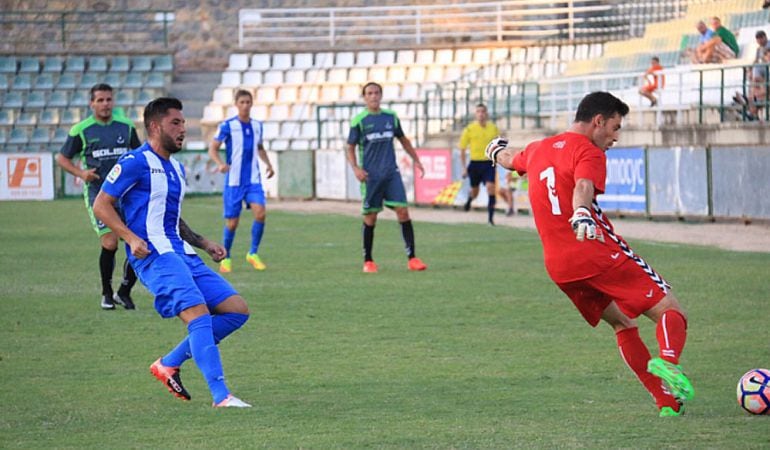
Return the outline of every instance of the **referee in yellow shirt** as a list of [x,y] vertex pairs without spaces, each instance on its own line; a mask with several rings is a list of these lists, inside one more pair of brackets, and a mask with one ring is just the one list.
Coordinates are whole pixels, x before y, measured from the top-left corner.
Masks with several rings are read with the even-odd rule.
[[[464,211],[469,211],[472,202],[479,193],[479,186],[481,182],[485,183],[487,193],[489,198],[487,207],[489,224],[494,225],[493,219],[496,201],[496,186],[495,179],[496,173],[492,162],[485,157],[485,148],[489,142],[500,134],[496,125],[488,121],[489,117],[486,105],[478,104],[475,110],[476,121],[469,124],[463,131],[459,142],[461,163],[463,167],[463,178],[470,177],[470,190],[468,198],[464,206]],[[466,151],[470,147],[471,162],[466,167]]]

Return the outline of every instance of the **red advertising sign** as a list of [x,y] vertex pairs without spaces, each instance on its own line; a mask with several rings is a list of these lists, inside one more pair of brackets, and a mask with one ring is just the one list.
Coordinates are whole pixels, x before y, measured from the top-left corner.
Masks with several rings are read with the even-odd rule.
[[415,196],[415,202],[423,204],[435,204],[437,198],[447,186],[452,184],[452,162],[450,149],[415,149],[425,170],[424,176],[421,178],[419,172],[415,170],[414,176]]

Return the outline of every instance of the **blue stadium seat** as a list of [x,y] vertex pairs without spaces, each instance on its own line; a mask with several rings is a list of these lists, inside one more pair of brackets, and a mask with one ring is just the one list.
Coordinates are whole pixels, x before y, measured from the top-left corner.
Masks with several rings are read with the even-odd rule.
[[13,90],[30,90],[32,87],[32,75],[28,73],[20,74],[15,75],[12,87]]
[[38,123],[42,125],[55,126],[59,125],[60,120],[59,118],[60,114],[58,109],[46,109],[40,113]]
[[43,91],[31,91],[28,95],[24,107],[25,111],[29,109],[42,109],[46,107],[47,103],[46,93]]
[[78,86],[78,81],[75,72],[64,72],[60,77],[56,86],[58,90],[59,89],[73,90]]
[[89,72],[88,72],[83,74],[77,86],[81,89],[89,89],[101,81],[101,75]]
[[17,58],[13,56],[2,56],[0,59],[0,73],[6,73],[15,74],[17,71]]
[[148,72],[152,70],[152,57],[145,55],[139,55],[131,58],[131,72]]
[[65,72],[70,72],[81,73],[85,71],[85,58],[82,56],[68,56],[66,59]]
[[127,88],[141,88],[143,85],[143,80],[144,76],[143,73],[137,72],[132,72],[127,74],[123,86]]
[[128,107],[133,106],[135,97],[133,90],[122,90],[117,92],[115,96],[115,104],[119,106]]
[[48,107],[63,108],[69,106],[69,98],[70,92],[62,90],[58,90],[53,92],[52,92],[48,102]]
[[8,144],[14,145],[18,146],[25,145],[29,142],[29,135],[28,131],[24,128],[13,128],[10,133],[7,143]]
[[9,78],[8,80],[8,75],[4,74],[5,73],[0,73],[0,91],[4,91],[9,89],[10,87]]
[[145,87],[154,88],[165,88],[165,78],[163,73],[155,72],[151,72],[148,76],[145,83]]
[[9,91],[4,94],[3,103],[4,108],[16,108],[21,109],[24,104],[24,93],[17,91]]
[[60,73],[63,71],[64,63],[64,59],[59,56],[49,56],[45,58],[42,71],[46,73]]
[[19,114],[19,115],[15,123],[16,127],[23,126],[33,126],[37,124],[37,114],[29,112],[23,112]]
[[160,55],[155,57],[153,61],[154,70],[161,72],[173,72],[173,59],[172,55],[167,54],[165,55]]
[[70,126],[81,121],[82,120],[82,116],[79,108],[74,108],[70,108],[62,111],[60,118],[60,124],[63,126]]
[[36,73],[40,72],[40,60],[36,57],[22,57],[20,61],[18,73]]
[[73,93],[71,97],[69,106],[74,108],[87,107],[90,102],[90,95],[89,91],[85,90],[78,90]]
[[119,56],[112,56],[110,63],[110,72],[119,72],[123,73],[129,71],[130,65],[128,56],[121,55]]
[[42,73],[36,77],[34,85],[34,89],[41,90],[53,90],[55,85],[55,81],[54,76],[56,75],[49,73]]
[[51,137],[51,133],[48,127],[39,127],[34,129],[30,138],[30,144],[48,144]]
[[112,72],[106,74],[103,78],[103,82],[109,84],[113,89],[117,89],[122,87],[124,82],[124,73],[119,73]]
[[103,56],[90,56],[88,62],[88,72],[97,73],[106,72],[108,64],[107,62],[107,58]]
[[4,128],[0,128],[0,147],[4,145],[6,142],[8,138],[8,131]]
[[145,90],[140,90],[137,95],[135,100],[135,104],[144,106],[156,97],[151,91]]
[[68,136],[68,131],[70,130],[61,127],[57,127],[54,131],[53,135],[51,139],[51,144],[55,144],[60,147],[66,140]]
[[7,109],[0,109],[0,127],[8,127],[14,125],[14,114],[13,110],[5,108]]

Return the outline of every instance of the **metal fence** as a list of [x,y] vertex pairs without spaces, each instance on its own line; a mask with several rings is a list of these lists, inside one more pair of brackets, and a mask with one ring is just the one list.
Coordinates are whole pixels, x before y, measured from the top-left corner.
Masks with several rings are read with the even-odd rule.
[[243,9],[239,11],[239,44],[241,48],[251,48],[269,41],[305,46],[320,43],[333,47],[364,46],[379,47],[384,41],[390,45],[455,44],[466,45],[471,42],[526,42],[590,40],[599,41],[620,39],[643,34],[645,23],[680,17],[691,3],[702,3],[704,0],[654,0],[646,2],[611,2],[603,0],[513,0],[507,1],[389,7],[283,8],[259,9]]
[[71,51],[92,51],[98,41],[98,51],[124,51],[127,45],[136,48],[137,42],[141,43],[142,50],[155,51],[167,49],[169,45],[169,27],[176,17],[172,11],[141,10],[118,11],[0,11],[0,51],[12,53],[38,53]]

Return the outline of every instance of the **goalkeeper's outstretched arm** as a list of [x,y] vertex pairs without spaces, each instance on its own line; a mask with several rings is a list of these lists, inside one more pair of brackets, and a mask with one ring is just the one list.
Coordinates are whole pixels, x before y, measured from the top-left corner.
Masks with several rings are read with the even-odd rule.
[[519,151],[509,148],[508,147],[508,139],[499,136],[490,141],[485,150],[486,157],[494,163],[492,164],[498,164],[509,170],[515,170],[513,166],[513,161],[514,157]]

